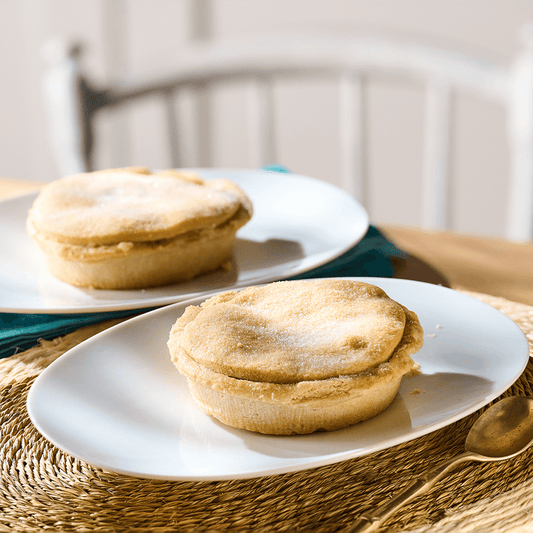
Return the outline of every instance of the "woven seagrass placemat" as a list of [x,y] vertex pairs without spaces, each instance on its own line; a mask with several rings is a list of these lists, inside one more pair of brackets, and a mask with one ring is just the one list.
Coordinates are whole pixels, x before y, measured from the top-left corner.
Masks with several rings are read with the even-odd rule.
[[[432,464],[462,451],[467,433],[479,412],[431,434],[372,455],[300,472],[254,479],[211,482],[174,482],[140,479],[116,474],[93,467],[64,453],[45,440],[30,423],[25,406],[27,393],[34,380],[45,367],[67,350],[112,323],[89,327],[0,361],[1,438],[0,443],[0,531],[91,530],[120,531],[131,529],[142,531],[307,531],[330,532],[343,530],[361,512],[375,507]],[[508,462],[480,464],[469,463],[441,482],[430,492],[402,509],[386,523],[384,531],[448,532],[465,531],[488,532],[533,531],[533,449]],[[518,323],[533,344],[533,307],[490,296],[469,293],[502,311]],[[533,395],[533,361],[522,376],[502,397],[515,394]]]

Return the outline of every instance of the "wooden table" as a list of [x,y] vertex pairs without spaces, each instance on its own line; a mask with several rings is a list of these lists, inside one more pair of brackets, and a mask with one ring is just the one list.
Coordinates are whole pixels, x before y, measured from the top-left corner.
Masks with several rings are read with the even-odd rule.
[[[533,305],[533,243],[518,244],[499,239],[449,232],[435,232],[407,227],[383,226],[382,230],[397,246],[409,254],[408,260],[395,265],[398,277],[446,284],[458,288],[506,298],[513,301]],[[0,178],[0,200],[37,190],[42,184],[35,182]]]
[[446,277],[452,287],[459,288],[505,298],[517,302],[533,305],[533,243],[515,243],[500,239],[449,232],[435,232],[414,228],[385,226],[382,230],[397,246],[437,269]]
[[[0,477],[0,530],[41,531],[47,528],[58,529],[115,530],[118,522],[124,528],[173,530],[177,528],[196,530],[217,529],[222,523],[225,530],[310,530],[325,533],[341,530],[362,513],[372,509],[395,494],[427,465],[461,452],[469,428],[480,413],[475,413],[428,435],[370,455],[302,471],[251,479],[210,482],[177,482],[136,478],[109,472],[83,462],[56,448],[39,434],[28,418],[26,407],[28,390],[41,371],[71,348],[111,324],[107,322],[81,329],[0,360],[0,422],[4,434],[0,442],[0,464],[3,473]],[[398,277],[446,283],[453,287],[478,292],[478,298],[502,311],[519,325],[533,344],[533,307],[512,301],[533,304],[533,273],[528,268],[533,258],[533,244],[516,244],[500,240],[452,233],[438,233],[409,228],[387,226],[382,230],[400,248],[408,252],[410,256],[394,265]],[[448,533],[452,531],[483,531],[489,533],[530,531],[533,512],[533,452],[526,452],[510,462],[465,465],[427,494],[417,499],[388,520],[391,531],[415,530],[419,533]],[[40,184],[0,179],[0,199],[37,190]],[[533,358],[523,374],[505,394],[533,395]]]
[[42,183],[33,181],[26,181],[0,177],[0,200],[8,199],[9,198],[28,193],[38,190],[42,185]]

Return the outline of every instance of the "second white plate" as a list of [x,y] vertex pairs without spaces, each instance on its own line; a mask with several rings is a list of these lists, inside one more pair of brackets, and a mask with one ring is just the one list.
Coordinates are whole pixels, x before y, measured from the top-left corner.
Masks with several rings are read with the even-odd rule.
[[211,292],[273,281],[297,275],[324,264],[341,255],[362,239],[369,226],[367,214],[363,207],[344,191],[325,182],[295,174],[262,171],[194,169],[206,179],[223,178],[230,179],[242,187],[254,203],[254,215],[251,221],[238,231],[233,260],[234,268],[231,272],[216,272],[185,283],[143,290],[119,291],[83,290],[61,282],[49,274],[40,251],[26,234],[25,223],[27,213],[37,195],[33,194],[0,203],[0,228],[3,251],[0,257],[0,312],[29,313],[74,313],[112,311],[153,307],[176,302]]
[[28,412],[37,429],[50,441],[66,452],[86,462],[111,471],[142,477],[176,480],[210,480],[247,478],[300,470],[365,455],[415,438],[445,426],[475,411],[501,394],[520,376],[528,361],[529,351],[527,339],[515,323],[492,307],[453,290],[420,282],[392,279],[360,278],[382,287],[391,297],[417,313],[425,332],[425,345],[413,358],[421,365],[421,374],[403,380],[398,394],[389,408],[374,418],[344,430],[300,436],[277,437],[257,434],[225,426],[204,413],[193,401],[186,382],[171,362],[166,344],[171,326],[189,303],[198,304],[202,299],[176,304],[138,317],[91,338],[58,359],[37,378],[28,395]]

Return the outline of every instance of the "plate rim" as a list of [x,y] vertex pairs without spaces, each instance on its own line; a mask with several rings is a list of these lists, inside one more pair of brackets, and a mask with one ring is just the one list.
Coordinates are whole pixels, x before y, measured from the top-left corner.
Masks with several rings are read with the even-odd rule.
[[[337,249],[326,257],[309,265],[299,268],[290,268],[280,273],[254,280],[245,280],[227,285],[222,288],[209,288],[182,295],[171,295],[148,297],[142,298],[143,289],[136,290],[138,297],[133,300],[111,300],[107,303],[102,303],[89,306],[79,304],[62,307],[29,307],[7,306],[2,302],[0,306],[0,313],[13,313],[22,314],[26,313],[39,314],[64,314],[68,315],[106,313],[147,309],[174,304],[192,298],[200,297],[216,291],[238,289],[253,284],[259,284],[271,282],[303,274],[330,262],[341,256],[361,241],[370,227],[369,215],[363,205],[347,192],[338,186],[319,179],[292,172],[284,173],[265,169],[223,168],[202,168],[184,168],[184,170],[212,173],[235,173],[257,175],[264,174],[270,176],[274,175],[280,179],[293,178],[305,180],[325,188],[329,188],[343,195],[352,202],[358,211],[358,215],[361,219],[361,226],[358,232],[350,242]],[[37,197],[38,191],[28,193],[0,201],[0,207],[9,203],[24,202]],[[205,179],[216,179],[213,175]],[[112,291],[119,295],[121,291]]]
[[[174,481],[201,481],[205,482],[225,480],[250,479],[306,470],[336,463],[345,460],[363,457],[371,453],[382,451],[432,433],[468,416],[488,404],[512,386],[523,372],[529,361],[529,345],[526,335],[514,321],[502,312],[486,303],[471,296],[449,288],[419,281],[394,278],[377,278],[354,277],[341,279],[352,279],[372,283],[372,279],[377,283],[383,280],[387,283],[427,285],[445,291],[450,291],[467,300],[489,308],[500,316],[510,327],[514,328],[520,340],[524,354],[516,358],[517,369],[513,378],[501,383],[487,396],[482,397],[471,405],[430,425],[416,429],[388,440],[386,445],[376,444],[356,453],[352,450],[320,455],[304,462],[296,462],[292,465],[282,465],[276,468],[271,467],[233,474],[201,475],[177,475],[167,476],[118,468],[105,462],[88,461],[78,452],[69,449],[44,432],[32,410],[35,395],[41,383],[65,357],[79,357],[78,352],[82,352],[93,343],[98,344],[106,335],[112,335],[119,329],[130,327],[137,321],[149,322],[159,314],[171,312],[176,308],[197,304],[209,297],[204,295],[163,307],[129,319],[87,339],[65,353],[49,365],[36,379],[30,389],[26,402],[27,411],[31,421],[39,432],[50,442],[63,451],[98,468],[105,469],[120,474],[147,479],[154,479]],[[269,436],[275,439],[282,439],[283,437]]]

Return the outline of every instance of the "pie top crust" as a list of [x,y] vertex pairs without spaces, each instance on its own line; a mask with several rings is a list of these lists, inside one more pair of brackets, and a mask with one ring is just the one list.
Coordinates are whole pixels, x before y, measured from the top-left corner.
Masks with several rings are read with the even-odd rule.
[[204,181],[194,173],[174,170],[153,173],[143,168],[125,168],[80,174],[66,177],[48,184],[42,189],[29,214],[28,225],[44,238],[75,245],[104,245],[125,242],[144,242],[170,238],[189,231],[220,226],[245,210],[249,219],[252,213],[252,206],[250,201],[238,186],[225,179]]
[[173,362],[182,373],[208,386],[247,397],[261,397],[267,401],[296,403],[314,398],[318,400],[353,393],[355,389],[365,389],[377,380],[388,380],[408,372],[416,366],[410,356],[422,347],[423,332],[416,314],[389,298],[383,290],[370,284],[340,279],[277,282],[261,287],[253,287],[237,292],[227,292],[212,297],[199,306],[190,306],[174,325],[168,343]]

